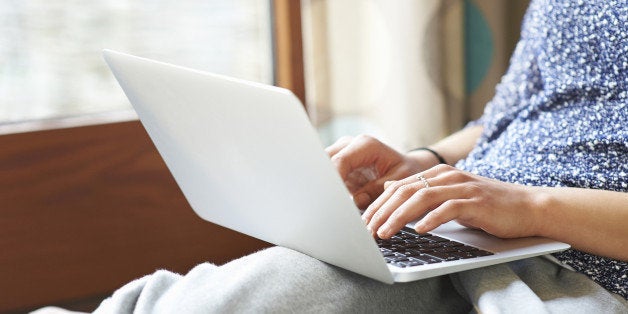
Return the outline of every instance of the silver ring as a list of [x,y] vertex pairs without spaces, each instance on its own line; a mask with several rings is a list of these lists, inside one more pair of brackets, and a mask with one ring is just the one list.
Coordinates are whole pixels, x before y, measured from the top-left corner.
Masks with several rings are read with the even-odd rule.
[[427,183],[427,179],[424,176],[419,174],[418,176],[417,174],[417,178],[421,180],[424,185],[425,188],[429,188],[430,186],[428,182]]

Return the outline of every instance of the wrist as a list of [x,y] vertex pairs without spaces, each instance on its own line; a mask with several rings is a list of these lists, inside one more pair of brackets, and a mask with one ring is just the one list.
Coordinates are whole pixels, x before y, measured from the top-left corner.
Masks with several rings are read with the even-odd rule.
[[547,188],[539,187],[531,187],[530,207],[529,211],[534,220],[533,223],[533,235],[550,238],[554,238],[552,231],[555,228],[551,228],[553,219],[551,218],[552,213],[551,209],[555,207],[555,201],[551,193],[548,193]]
[[412,150],[405,154],[406,158],[411,159],[413,163],[417,164],[421,171],[427,169],[431,168],[441,163],[436,156],[428,151],[424,150]]
[[412,150],[410,151],[424,151],[428,152],[433,155],[440,164],[448,164],[444,157],[438,152],[435,150],[429,147],[420,147]]

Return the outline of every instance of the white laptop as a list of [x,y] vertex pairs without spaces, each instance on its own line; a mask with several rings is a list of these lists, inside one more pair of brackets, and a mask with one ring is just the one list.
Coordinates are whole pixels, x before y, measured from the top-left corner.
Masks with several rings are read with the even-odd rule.
[[478,230],[471,230],[453,222],[442,225],[426,236],[405,232],[388,241],[375,240],[367,231],[360,217],[360,213],[327,155],[299,100],[289,90],[194,70],[116,52],[105,49],[104,58],[135,109],[140,119],[194,211],[203,219],[277,245],[296,250],[320,260],[386,283],[411,281],[569,249],[567,244],[543,238],[500,239]]

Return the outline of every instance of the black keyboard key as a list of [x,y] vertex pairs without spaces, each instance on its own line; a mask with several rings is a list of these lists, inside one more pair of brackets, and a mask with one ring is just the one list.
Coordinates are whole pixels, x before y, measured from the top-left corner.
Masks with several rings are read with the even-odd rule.
[[489,256],[494,254],[492,253],[487,251],[481,250],[476,250],[478,251],[474,251],[468,252],[474,255],[479,257],[482,256]]
[[420,244],[412,243],[410,243],[403,246],[408,249],[412,249],[415,248],[420,247]]
[[482,256],[486,256],[493,255],[493,253],[487,251],[479,250],[474,250],[476,251],[462,252],[455,252],[447,253],[457,256],[461,257],[463,259],[473,258]]
[[428,254],[427,255],[442,259],[442,260],[447,261],[451,261],[461,259],[460,257],[451,254],[445,253],[437,252],[433,252]]
[[465,259],[477,257],[474,255],[470,253],[472,252],[450,252],[449,254],[460,257],[461,259]]
[[413,260],[417,260],[419,261],[427,264],[438,263],[442,262],[444,260],[435,257],[424,254],[410,258],[411,262]]
[[426,248],[422,248],[417,251],[419,251],[423,254],[428,254],[434,252],[434,249]]
[[403,268],[407,267],[407,263],[405,262],[394,262],[390,264],[392,264],[392,265]]
[[419,234],[413,229],[406,227],[404,227],[401,232],[402,233],[406,232],[410,234],[422,237],[427,236],[431,236],[431,234],[427,233]]
[[420,245],[420,248],[432,249],[441,248],[442,246],[442,244],[438,243],[425,243]]
[[455,248],[459,251],[463,251],[467,252],[480,250],[477,248],[473,247],[464,245],[464,246],[459,247]]
[[404,255],[409,257],[421,255],[421,252],[413,250],[408,250],[403,253]]
[[413,255],[421,255],[426,253],[430,253],[433,252],[433,249],[409,249],[407,250],[411,252],[415,254]]
[[442,245],[444,247],[459,247],[464,246],[464,244],[454,241],[451,241],[447,242],[443,242]]
[[396,257],[384,257],[384,259],[386,262],[387,263],[392,263],[396,262]]
[[445,253],[453,252],[457,252],[458,251],[457,248],[453,247],[440,247],[442,248],[437,248],[432,251],[438,252]]
[[391,263],[391,264],[401,268],[417,266],[423,265],[426,264],[420,261],[405,261],[401,262]]
[[424,265],[425,263],[421,261],[417,260],[411,260],[405,263],[407,264],[405,265],[410,266],[417,266]]
[[409,233],[403,233],[398,236],[401,239],[407,240],[408,239],[415,239],[417,238],[413,235]]
[[435,236],[431,236],[426,238],[431,242],[449,242],[450,240],[441,237]]

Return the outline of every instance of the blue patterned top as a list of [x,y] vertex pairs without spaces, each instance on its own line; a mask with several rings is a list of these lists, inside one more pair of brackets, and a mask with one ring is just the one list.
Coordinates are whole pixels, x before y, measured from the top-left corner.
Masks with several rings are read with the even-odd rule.
[[[527,185],[576,187],[628,192],[628,0],[608,1],[533,0],[524,19],[521,38],[512,57],[509,69],[496,89],[496,95],[488,104],[479,122],[483,124],[484,130],[478,144],[466,159],[459,162],[458,167],[486,177]],[[569,250],[555,255],[558,259],[584,274],[608,290],[628,299],[628,263],[573,250]]]

